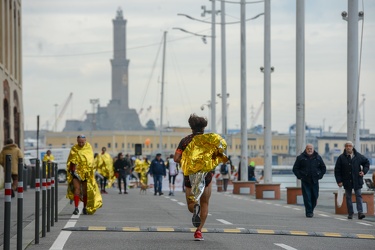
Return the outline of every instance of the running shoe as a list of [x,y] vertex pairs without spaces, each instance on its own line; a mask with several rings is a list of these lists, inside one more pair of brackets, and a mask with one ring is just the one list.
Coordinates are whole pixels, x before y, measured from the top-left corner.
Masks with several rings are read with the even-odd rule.
[[201,231],[197,229],[194,234],[195,241],[203,241],[204,239],[202,235],[202,232]]
[[201,223],[201,220],[199,216],[200,209],[200,205],[199,204],[195,204],[194,207],[193,211],[192,222],[194,227],[199,227]]
[[75,208],[74,212],[73,210],[73,215],[78,215],[79,213],[79,209],[77,208]]

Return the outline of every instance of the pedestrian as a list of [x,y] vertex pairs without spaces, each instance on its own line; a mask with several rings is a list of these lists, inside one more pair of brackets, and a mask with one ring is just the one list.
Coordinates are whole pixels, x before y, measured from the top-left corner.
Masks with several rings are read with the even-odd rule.
[[118,174],[118,182],[119,194],[122,194],[121,180],[123,181],[124,189],[124,194],[128,194],[127,189],[127,173],[128,171],[131,167],[129,159],[124,157],[123,153],[120,152],[118,155],[117,159],[114,164],[115,169]]
[[3,148],[0,154],[0,163],[4,168],[4,174],[6,169],[5,167],[6,161],[6,155],[11,155],[11,173],[12,183],[11,194],[11,198],[15,197],[15,191],[17,190],[18,186],[18,160],[19,158],[23,158],[23,155],[18,145],[13,142],[13,139],[9,138],[10,139],[7,139]]
[[353,189],[356,197],[356,205],[358,213],[358,219],[362,219],[365,218],[363,211],[361,189],[363,185],[363,177],[369,170],[370,163],[368,159],[357,151],[354,147],[354,144],[350,141],[345,142],[345,148],[342,154],[338,158],[335,165],[334,172],[336,181],[339,187],[344,186],[346,199],[346,203],[348,212],[348,219],[352,219],[354,214],[352,202],[352,191]]
[[154,181],[154,195],[158,195],[156,194],[159,193],[159,196],[163,195],[162,188],[163,175],[165,179],[166,176],[166,167],[164,162],[161,158],[161,153],[157,153],[155,158],[151,162],[149,172],[151,177],[153,177]]
[[257,180],[255,176],[255,162],[253,161],[252,160],[248,166],[248,181],[254,181],[256,182]]
[[104,177],[100,179],[100,189],[102,194],[109,194],[106,190],[107,180],[109,180],[109,182],[108,186],[112,186],[112,185],[114,178],[113,164],[113,160],[110,154],[106,152],[106,147],[102,147],[102,152],[96,156],[95,160],[95,164],[97,172],[102,176]]
[[147,157],[143,157],[143,160],[136,159],[135,161],[135,165],[134,170],[138,173],[140,182],[141,190],[143,189],[147,189],[148,187],[148,175],[150,164],[150,163]]
[[45,163],[46,169],[46,177],[48,174],[48,163],[52,163],[54,161],[54,157],[51,152],[51,150],[47,150],[46,153],[45,155],[44,153],[43,160],[41,160]]
[[231,165],[229,161],[226,163],[222,163],[220,167],[220,171],[221,177],[223,181],[223,189],[225,193],[227,191],[227,187],[232,174]]
[[211,182],[213,176],[212,172],[220,162],[227,162],[227,158],[224,154],[226,147],[226,141],[217,134],[212,133],[208,134],[204,134],[204,130],[208,123],[206,118],[191,114],[188,120],[189,125],[193,133],[185,137],[181,140],[175,152],[174,157],[175,162],[179,163],[184,174],[185,188],[185,193],[188,209],[193,215],[192,219],[193,225],[197,228],[194,234],[195,240],[204,240],[201,232],[207,218],[208,212],[208,206],[212,188]]
[[50,163],[54,161],[54,156],[52,154],[51,150],[47,150],[45,155],[43,157],[43,162]]
[[178,164],[173,160],[174,156],[175,155],[171,154],[167,162],[167,166],[169,179],[169,196],[174,196],[175,186],[175,181],[178,174]]
[[305,214],[307,218],[312,218],[314,214],[314,208],[316,207],[319,194],[319,180],[323,178],[323,177],[326,172],[326,167],[324,162],[320,155],[314,150],[314,146],[311,144],[307,144],[304,152],[297,157],[295,162],[293,166],[293,172],[297,178],[301,180],[302,188],[302,192],[305,209]]
[[86,141],[86,137],[83,135],[77,135],[77,143],[71,149],[67,161],[67,179],[68,183],[67,198],[74,201],[75,208],[73,212],[74,215],[79,215],[79,210],[78,208],[80,199],[82,196],[83,206],[82,214],[94,214],[96,210],[102,206],[102,198],[100,194],[99,189],[94,176],[93,158],[94,154],[91,145]]

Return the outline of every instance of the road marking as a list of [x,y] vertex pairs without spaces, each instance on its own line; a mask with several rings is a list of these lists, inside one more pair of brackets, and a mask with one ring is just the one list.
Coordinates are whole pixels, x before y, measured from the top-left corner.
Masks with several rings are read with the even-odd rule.
[[347,219],[341,218],[335,218],[335,219],[343,221],[347,221]]
[[282,207],[289,208],[290,208],[290,206],[284,206]]
[[276,206],[281,206],[281,204],[273,204]]
[[225,220],[222,219],[218,219],[216,220],[224,224],[231,225],[233,224]]
[[287,245],[280,243],[274,243],[275,245],[287,250],[297,250],[297,249]]
[[299,208],[292,208],[295,210],[302,210]]
[[175,199],[171,199],[171,201],[178,201]]
[[[61,231],[51,247],[50,250],[62,250],[69,237],[72,232],[70,231]],[[77,222],[76,218],[77,219],[78,219],[80,215],[80,213],[77,215],[72,215],[71,217],[64,227],[65,228],[69,228],[74,227]],[[83,207],[82,203],[80,203],[79,208],[80,212],[81,212]]]
[[185,203],[182,202],[178,202],[179,205],[184,206],[185,206]]
[[331,217],[329,215],[323,214],[319,214],[320,216],[325,217]]
[[356,222],[359,224],[367,226],[372,226],[372,225],[367,223],[361,222]]

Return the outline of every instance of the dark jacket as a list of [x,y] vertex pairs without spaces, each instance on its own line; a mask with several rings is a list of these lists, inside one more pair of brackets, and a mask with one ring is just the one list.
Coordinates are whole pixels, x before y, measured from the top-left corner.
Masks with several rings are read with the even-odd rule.
[[149,172],[152,175],[161,175],[166,176],[166,167],[163,160],[162,159],[158,160],[156,158],[151,162]]
[[297,157],[293,167],[293,172],[297,178],[309,183],[318,183],[318,180],[322,178],[326,172],[326,167],[320,155],[314,150],[314,151],[311,157],[307,154],[305,149],[305,151]]
[[353,153],[354,155],[352,159],[350,159],[350,156],[346,154],[345,150],[338,158],[336,162],[334,171],[336,182],[338,183],[342,182],[345,189],[355,189],[353,190],[361,189],[363,185],[363,177],[359,176],[359,171],[360,173],[362,165],[364,174],[368,172],[370,164],[368,159],[366,157],[359,153],[353,147]]
[[120,172],[124,171],[126,175],[130,174],[131,170],[131,164],[129,160],[127,159],[117,159],[114,164],[114,167],[116,172]]

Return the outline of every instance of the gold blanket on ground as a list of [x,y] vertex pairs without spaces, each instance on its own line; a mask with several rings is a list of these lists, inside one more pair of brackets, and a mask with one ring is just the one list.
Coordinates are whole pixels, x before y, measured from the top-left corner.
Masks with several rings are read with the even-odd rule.
[[69,171],[70,163],[76,164],[76,168],[75,173],[80,177],[82,181],[87,181],[87,205],[86,207],[88,214],[93,214],[98,209],[102,206],[102,198],[94,176],[93,161],[93,153],[91,145],[87,142],[81,149],[77,144],[72,147],[67,161],[67,174],[68,188],[66,197],[71,200],[75,199],[74,198],[74,191],[72,187],[73,185],[73,177]]
[[139,173],[139,177],[141,184],[146,185],[148,184],[147,172],[148,174],[150,164],[144,160],[142,161],[138,159],[136,159],[135,162],[135,166],[134,171],[138,173]]
[[207,134],[197,135],[193,137],[192,141],[188,145],[182,153],[182,157],[180,162],[182,170],[185,176],[199,172],[209,172],[215,169],[218,164],[222,162],[225,163],[228,159],[224,153],[226,149],[227,145],[225,140],[219,135],[214,133],[209,133]]

